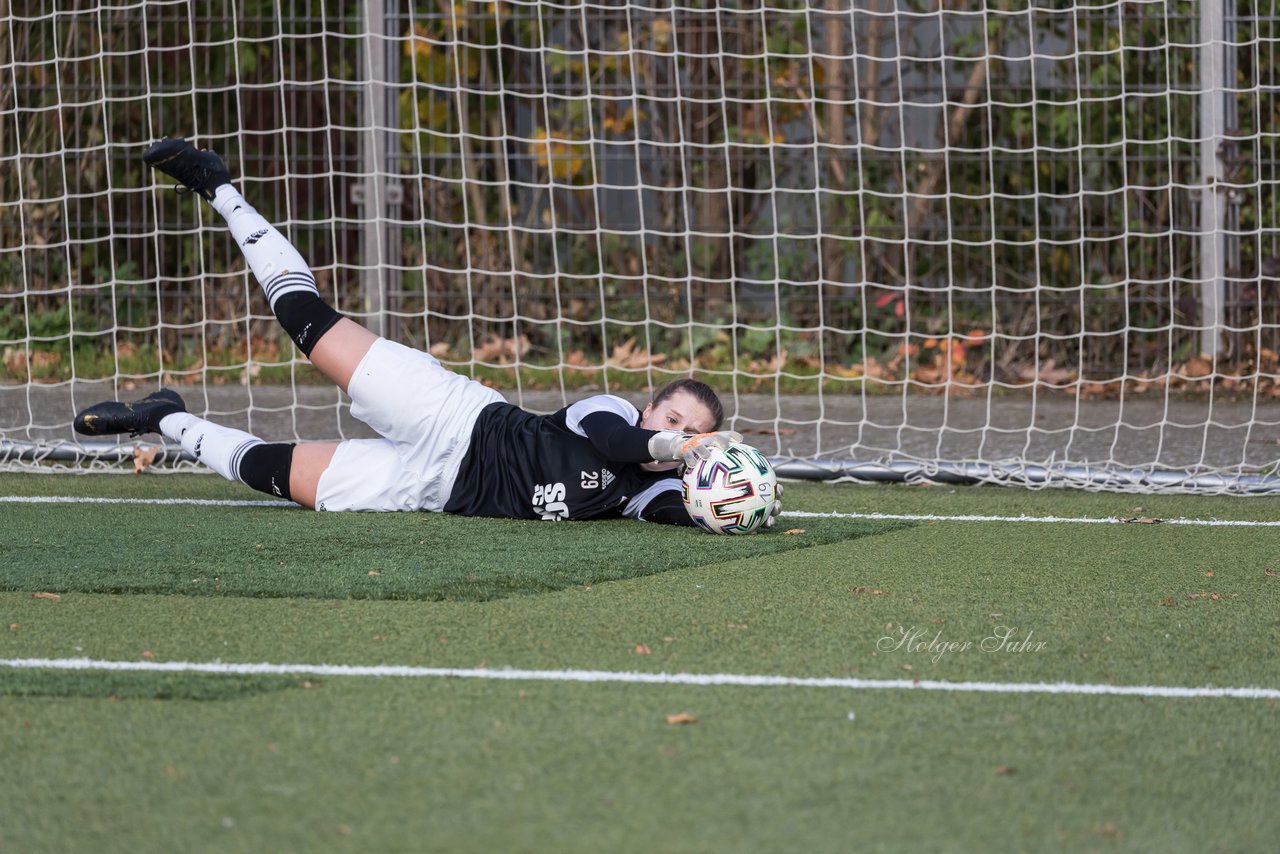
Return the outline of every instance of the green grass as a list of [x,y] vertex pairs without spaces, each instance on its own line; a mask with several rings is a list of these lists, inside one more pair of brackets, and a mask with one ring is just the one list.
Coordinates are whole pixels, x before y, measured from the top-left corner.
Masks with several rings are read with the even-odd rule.
[[[1075,698],[946,696],[485,683],[328,680],[305,689],[217,703],[35,700],[5,702],[7,796],[22,822],[12,850],[182,851],[500,851],[1200,850],[1267,850],[1275,830],[1269,791],[1257,784],[1275,774],[1261,746],[1275,733],[1276,713],[1259,705],[1170,703]],[[697,724],[669,727],[663,716],[680,711],[697,714]]]
[[[654,538],[652,529],[624,520],[555,525],[529,521],[465,518],[434,514],[319,514],[300,508],[241,509],[224,507],[101,505],[79,523],[49,536],[49,505],[16,505],[6,508],[8,535],[0,545],[0,590],[346,598],[486,600],[514,594],[533,594],[735,559],[763,559],[779,552],[874,534],[903,527],[902,522],[860,522],[824,519],[805,526],[804,534],[788,535],[777,529],[756,537],[713,538],[693,529],[676,528]],[[136,523],[144,512],[148,522],[141,531]]]
[[[483,680],[64,672],[0,669],[0,851],[438,851],[1269,850],[1280,826],[1270,801],[1279,754],[1280,703],[1264,700],[930,693],[914,691],[505,682]],[[859,677],[873,679],[1280,687],[1280,528],[783,519],[806,534],[733,539],[629,523],[534,525],[427,515],[344,516],[271,508],[1,504],[0,657],[356,664]],[[1277,501],[965,488],[868,487],[788,484],[789,511],[1276,519]],[[254,499],[254,494],[207,476],[0,477],[0,493]],[[911,652],[879,643],[910,629],[975,644],[1004,626],[1045,645],[1025,652]],[[190,570],[215,568],[220,584],[190,585]],[[693,713],[698,723],[673,727],[665,715]],[[478,581],[451,575],[473,563]],[[615,548],[641,558],[617,563]]]

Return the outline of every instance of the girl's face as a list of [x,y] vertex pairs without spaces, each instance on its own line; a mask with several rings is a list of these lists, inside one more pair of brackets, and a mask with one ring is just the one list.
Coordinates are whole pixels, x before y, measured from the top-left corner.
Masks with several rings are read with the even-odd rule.
[[[680,389],[661,402],[648,404],[643,412],[639,427],[651,430],[670,430],[698,434],[712,431],[714,419],[709,408],[689,392]],[[652,462],[642,464],[642,468],[649,471],[666,471],[678,468],[679,462]]]

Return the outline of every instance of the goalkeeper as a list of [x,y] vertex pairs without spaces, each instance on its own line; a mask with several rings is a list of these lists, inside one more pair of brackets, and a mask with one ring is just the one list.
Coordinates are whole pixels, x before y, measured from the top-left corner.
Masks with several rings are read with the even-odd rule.
[[648,521],[693,525],[683,505],[678,466],[691,465],[742,437],[720,429],[724,410],[714,391],[704,383],[684,378],[665,386],[642,411],[612,395],[594,396],[542,417],[508,404],[498,392],[445,368],[432,356],[378,336],[334,310],[320,298],[313,275],[298,251],[233,188],[228,170],[216,152],[198,150],[184,139],[163,139],[144,152],[144,161],[204,198],[225,219],[280,324],[315,367],[351,396],[351,413],[383,437],[332,442],[273,443],[188,413],[179,394],[164,388],[132,404],[108,400],[78,413],[74,428],[84,435],[160,432],[223,477],[310,508],[331,511],[440,511],[466,515],[556,520],[625,517]]

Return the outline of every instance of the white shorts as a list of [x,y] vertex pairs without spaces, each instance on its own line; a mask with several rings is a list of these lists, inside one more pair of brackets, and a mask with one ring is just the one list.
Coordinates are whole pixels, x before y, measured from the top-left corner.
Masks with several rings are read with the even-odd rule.
[[380,338],[360,362],[348,386],[353,415],[385,438],[346,440],[339,445],[331,462],[318,481],[315,509],[330,511],[442,511],[448,500],[459,469],[467,452],[474,423],[483,407],[506,400],[498,392],[445,368],[432,355]]

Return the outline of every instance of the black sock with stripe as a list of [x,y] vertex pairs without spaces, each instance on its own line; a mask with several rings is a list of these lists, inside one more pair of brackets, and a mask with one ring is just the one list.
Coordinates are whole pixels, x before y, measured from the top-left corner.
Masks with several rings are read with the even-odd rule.
[[258,491],[288,500],[291,499],[289,483],[292,456],[295,445],[291,443],[260,443],[248,448],[241,456],[238,462],[236,476],[241,482]]
[[280,324],[302,352],[309,356],[319,338],[341,319],[341,315],[312,291],[293,291],[281,295],[274,301],[273,310]]

